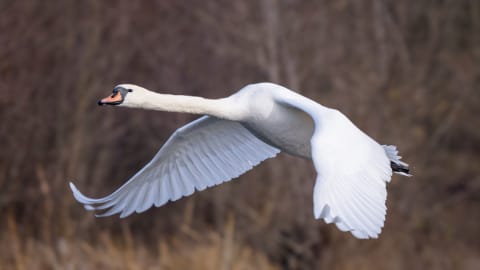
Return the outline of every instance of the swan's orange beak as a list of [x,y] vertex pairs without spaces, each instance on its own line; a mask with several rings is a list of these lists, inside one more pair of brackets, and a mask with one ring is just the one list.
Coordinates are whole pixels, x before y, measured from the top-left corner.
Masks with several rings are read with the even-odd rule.
[[123,98],[120,92],[118,91],[119,92],[114,92],[113,94],[98,101],[98,105],[101,106],[105,104],[112,105],[117,105],[121,103]]

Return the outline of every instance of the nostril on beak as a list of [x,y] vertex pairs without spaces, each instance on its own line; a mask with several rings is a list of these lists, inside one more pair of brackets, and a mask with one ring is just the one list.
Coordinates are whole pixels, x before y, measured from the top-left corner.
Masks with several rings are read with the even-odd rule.
[[101,100],[97,100],[99,101],[97,102],[98,106],[103,106],[104,104]]

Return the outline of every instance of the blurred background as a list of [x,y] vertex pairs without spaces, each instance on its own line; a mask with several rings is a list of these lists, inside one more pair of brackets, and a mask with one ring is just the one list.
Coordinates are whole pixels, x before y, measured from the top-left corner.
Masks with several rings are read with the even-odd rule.
[[[480,0],[413,1],[291,0],[227,1],[94,1],[20,1],[0,0],[0,192],[0,269],[480,269]],[[194,95],[215,98],[228,96],[248,83],[272,81],[286,86],[325,105],[341,110],[362,129],[383,144],[396,144],[413,171],[413,178],[394,176],[388,187],[388,214],[383,232],[378,240],[358,240],[313,217],[312,190],[316,173],[311,162],[283,154],[262,164],[236,180],[155,209],[120,220],[118,216],[97,219],[75,202],[67,184],[72,180],[88,196],[103,196],[113,191],[146,163],[174,131],[198,116],[97,106],[95,101],[109,94],[116,84],[130,82],[164,93]]]

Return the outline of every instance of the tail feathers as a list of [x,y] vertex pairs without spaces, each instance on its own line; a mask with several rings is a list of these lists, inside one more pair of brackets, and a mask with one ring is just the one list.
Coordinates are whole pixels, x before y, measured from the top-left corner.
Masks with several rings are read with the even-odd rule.
[[406,163],[401,161],[401,156],[398,155],[398,151],[394,145],[383,145],[383,146],[388,158],[390,159],[391,168],[394,173],[409,177],[413,176],[410,174],[409,165]]

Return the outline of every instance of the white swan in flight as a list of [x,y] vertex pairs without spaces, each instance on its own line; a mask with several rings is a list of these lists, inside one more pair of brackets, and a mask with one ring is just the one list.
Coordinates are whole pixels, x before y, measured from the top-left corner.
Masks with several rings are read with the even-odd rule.
[[86,197],[70,182],[70,186],[77,201],[83,204],[87,210],[105,210],[99,216],[119,215],[123,218],[135,212],[140,213],[154,206],[158,207],[192,193],[236,178],[264,160],[275,156],[282,151],[289,154],[313,160],[317,175],[313,193],[314,217],[336,225],[341,231],[348,231],[358,238],[377,238],[383,228],[386,212],[386,182],[390,181],[393,172],[410,177],[408,165],[400,160],[395,146],[382,146],[359,129],[341,112],[321,105],[284,87],[271,83],[259,83],[248,85],[229,97],[218,99],[156,93],[136,85],[122,84],[115,87],[112,95],[99,101],[99,105],[107,104],[128,107],[206,115],[178,129],[168,140],[150,162],[113,193],[105,197],[97,199]]

